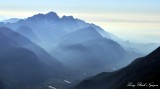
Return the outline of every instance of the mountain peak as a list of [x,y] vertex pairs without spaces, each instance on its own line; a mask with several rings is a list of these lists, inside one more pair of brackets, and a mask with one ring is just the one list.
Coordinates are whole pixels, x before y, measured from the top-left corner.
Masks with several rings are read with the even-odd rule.
[[65,16],[65,15],[60,19],[67,20],[75,20],[73,16]]
[[59,15],[58,17],[57,13],[53,12],[50,12],[46,14],[42,14],[40,13],[26,19],[31,20],[39,20],[37,21],[42,20],[47,20],[45,19],[49,20],[56,21],[59,19]]
[[58,13],[52,12],[48,12],[50,13],[44,14],[48,17],[53,18],[58,18],[60,17],[56,14]]

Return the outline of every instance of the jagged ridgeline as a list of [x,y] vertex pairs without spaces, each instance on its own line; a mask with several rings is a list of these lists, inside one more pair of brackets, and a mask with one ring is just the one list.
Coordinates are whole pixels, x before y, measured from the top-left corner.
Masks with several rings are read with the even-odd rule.
[[[72,16],[64,16],[60,17],[54,12],[50,12],[46,14],[37,14],[33,16],[29,17],[25,19],[15,19],[6,20],[0,23],[0,81],[0,87],[3,86],[7,89],[45,89],[54,87],[58,89],[64,89],[71,86],[77,84],[81,80],[87,77],[95,75],[102,72],[110,72],[115,71],[127,65],[131,62],[136,58],[146,54],[149,50],[150,52],[159,46],[157,44],[145,45],[145,49],[130,43],[124,41],[112,34],[106,31],[97,25],[88,23],[82,20],[75,18]],[[138,51],[142,49],[144,51]]]

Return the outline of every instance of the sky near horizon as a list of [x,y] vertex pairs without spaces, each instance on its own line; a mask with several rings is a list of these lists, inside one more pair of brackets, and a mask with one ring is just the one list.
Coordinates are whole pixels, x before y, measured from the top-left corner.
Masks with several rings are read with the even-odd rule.
[[18,18],[25,18],[33,15],[39,13],[46,13],[50,11],[54,11],[54,12],[58,13],[59,16],[68,15],[72,15],[76,18],[78,18],[86,21],[92,23],[94,23],[100,26],[105,29],[105,30],[114,34],[120,38],[124,40],[130,40],[131,42],[142,43],[160,43],[160,0],[25,0],[27,1],[21,0],[0,0],[0,19],[11,18],[15,17]]

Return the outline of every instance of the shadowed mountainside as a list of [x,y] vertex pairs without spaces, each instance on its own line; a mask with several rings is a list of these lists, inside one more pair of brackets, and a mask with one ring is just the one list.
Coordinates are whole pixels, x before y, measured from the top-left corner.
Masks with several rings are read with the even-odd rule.
[[0,80],[4,83],[7,88],[5,89],[11,89],[9,88],[16,89],[25,89],[26,87],[30,87],[35,86],[42,83],[41,87],[42,86],[44,85],[42,84],[48,80],[52,80],[56,85],[56,82],[63,81],[63,79],[69,78],[69,73],[68,69],[61,64],[58,60],[54,58],[46,52],[41,48],[23,36],[15,32],[8,28],[4,27],[0,27],[0,51]]

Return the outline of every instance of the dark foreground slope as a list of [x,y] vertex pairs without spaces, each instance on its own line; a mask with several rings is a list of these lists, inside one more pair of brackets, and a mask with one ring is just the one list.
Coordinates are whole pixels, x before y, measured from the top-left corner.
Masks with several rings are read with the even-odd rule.
[[[72,89],[142,89],[153,88],[158,89],[160,85],[160,50],[160,46],[159,48],[155,50],[155,51],[148,55],[142,58],[137,59],[128,66],[118,71],[109,73],[102,73],[94,77],[89,78],[83,81]],[[154,87],[149,85],[159,85],[158,87],[156,86]],[[145,86],[141,86],[142,84],[144,85],[145,83]],[[131,86],[132,85],[134,86]]]
[[0,79],[0,89],[4,89],[4,86],[2,81]]

